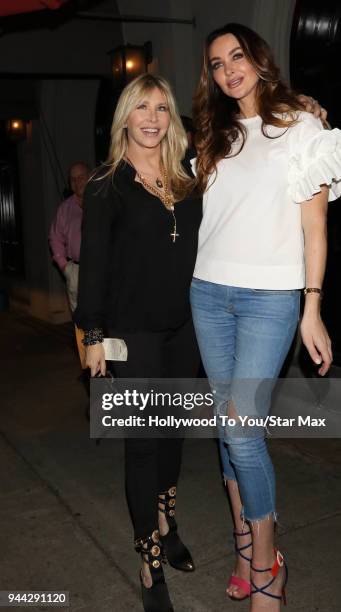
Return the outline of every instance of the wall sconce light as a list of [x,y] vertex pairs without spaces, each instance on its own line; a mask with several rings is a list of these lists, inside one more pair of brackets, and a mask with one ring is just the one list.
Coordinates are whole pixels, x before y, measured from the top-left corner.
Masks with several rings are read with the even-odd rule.
[[147,67],[152,61],[152,43],[149,41],[140,46],[127,44],[127,45],[117,47],[108,52],[111,60],[111,70],[113,81],[115,88],[121,89],[132,80],[141,74],[147,72]]
[[26,122],[20,119],[9,119],[6,125],[6,129],[8,136],[12,141],[17,142],[26,138]]

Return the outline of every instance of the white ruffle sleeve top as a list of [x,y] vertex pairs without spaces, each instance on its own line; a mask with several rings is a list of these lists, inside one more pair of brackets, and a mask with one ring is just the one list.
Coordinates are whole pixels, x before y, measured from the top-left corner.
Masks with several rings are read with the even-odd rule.
[[[243,149],[236,156],[222,159],[217,165],[217,174],[210,177],[203,204],[203,219],[199,233],[199,244],[194,277],[219,284],[258,289],[299,289],[305,286],[304,239],[301,221],[301,208],[299,204],[310,199],[321,190],[321,185],[329,186],[329,201],[341,197],[341,130],[324,130],[321,122],[309,113],[299,112],[295,125],[286,129],[267,125],[265,130],[270,139],[262,133],[262,120],[259,116],[241,120],[247,130],[247,137]],[[240,145],[237,141],[233,146],[237,152]],[[191,161],[195,173],[195,160]]]

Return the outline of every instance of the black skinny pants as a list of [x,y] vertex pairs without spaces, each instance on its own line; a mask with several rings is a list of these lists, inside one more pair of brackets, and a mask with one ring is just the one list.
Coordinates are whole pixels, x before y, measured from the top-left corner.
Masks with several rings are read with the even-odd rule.
[[[140,438],[126,438],[125,446],[126,493],[133,523],[135,539],[148,536],[158,527],[158,494],[177,484],[181,465],[183,438],[162,438],[158,439]],[[114,362],[113,368],[116,378],[195,378],[198,373],[200,359],[192,321],[190,320],[178,329],[161,332],[120,332],[116,330],[109,330],[110,335],[123,338],[128,346],[128,362]]]

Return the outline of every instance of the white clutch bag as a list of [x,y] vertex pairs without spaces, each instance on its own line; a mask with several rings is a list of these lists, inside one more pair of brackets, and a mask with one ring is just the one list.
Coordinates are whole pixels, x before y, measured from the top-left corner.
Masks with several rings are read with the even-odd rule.
[[105,359],[108,361],[127,361],[128,357],[128,349],[126,344],[124,340],[119,338],[104,338],[103,343],[104,350],[105,354]]

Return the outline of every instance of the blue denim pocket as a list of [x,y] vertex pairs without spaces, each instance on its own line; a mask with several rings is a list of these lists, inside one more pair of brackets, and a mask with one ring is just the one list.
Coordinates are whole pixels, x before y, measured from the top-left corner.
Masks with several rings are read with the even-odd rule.
[[274,289],[276,290],[262,289],[251,289],[251,291],[257,294],[262,295],[268,296],[281,295],[283,296],[288,295],[295,295],[298,290],[299,289],[281,290]]

